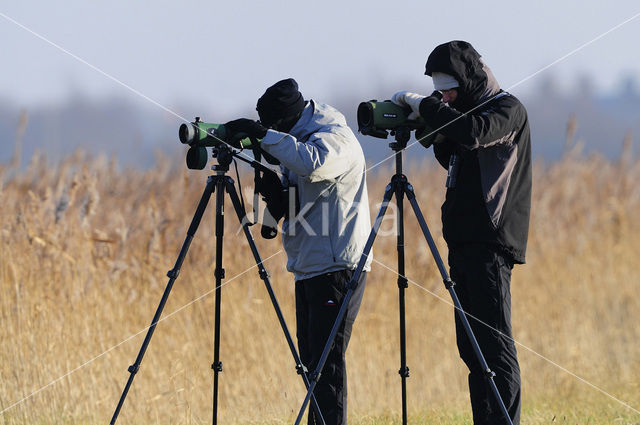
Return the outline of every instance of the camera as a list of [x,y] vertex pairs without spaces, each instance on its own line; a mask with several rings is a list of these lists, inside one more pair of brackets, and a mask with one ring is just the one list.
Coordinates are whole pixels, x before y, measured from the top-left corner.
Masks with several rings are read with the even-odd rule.
[[425,147],[430,147],[435,137],[435,133],[425,124],[424,120],[420,117],[414,120],[408,118],[411,113],[411,108],[399,106],[389,100],[383,101],[372,100],[367,102],[361,102],[358,107],[357,112],[358,130],[361,134],[386,139],[391,131],[393,135],[397,129],[403,128],[416,131],[415,138]]
[[190,169],[203,169],[206,165],[208,160],[207,147],[216,147],[224,143],[231,143],[235,146],[248,147],[252,146],[252,141],[245,135],[239,133],[230,138],[224,124],[210,123],[201,121],[200,117],[196,117],[194,122],[181,124],[178,131],[180,142],[190,146],[186,158],[187,167]]

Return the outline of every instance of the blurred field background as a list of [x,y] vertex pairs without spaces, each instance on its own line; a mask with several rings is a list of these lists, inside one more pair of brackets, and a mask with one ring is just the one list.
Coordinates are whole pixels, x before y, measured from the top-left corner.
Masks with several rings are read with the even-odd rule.
[[[77,152],[52,166],[41,153],[33,156],[26,170],[5,163],[0,169],[0,412],[0,424],[96,424],[109,422],[165,286],[209,173],[185,170],[182,157],[157,156],[155,166],[147,170],[123,169],[112,159]],[[532,220],[527,265],[516,267],[512,281],[513,321],[523,375],[523,424],[564,423],[614,424],[640,423],[640,299],[640,222],[640,161],[632,153],[630,138],[619,160],[580,154],[579,147],[570,148],[560,162],[535,164]],[[210,204],[165,309],[164,320],[159,324],[117,423],[142,424],[198,424],[211,422],[214,290],[214,203]],[[224,264],[227,276],[222,292],[222,334],[219,419],[223,423],[292,423],[305,392],[269,299],[232,208],[227,199]],[[408,402],[412,423],[470,423],[465,368],[455,348],[453,308],[410,208],[406,220],[407,276],[411,281],[407,294]],[[394,216],[391,210],[374,248],[375,260],[348,354],[350,415],[353,423],[400,423],[399,345]],[[440,205],[443,199],[445,172],[430,162],[408,165],[407,173],[444,259],[447,251],[440,233]],[[257,225],[253,231],[291,331],[295,336],[294,288],[279,240],[262,240]],[[386,163],[368,177],[369,195],[373,216],[393,170]],[[562,367],[634,408],[628,408],[558,367]],[[247,203],[251,175],[242,173]]]

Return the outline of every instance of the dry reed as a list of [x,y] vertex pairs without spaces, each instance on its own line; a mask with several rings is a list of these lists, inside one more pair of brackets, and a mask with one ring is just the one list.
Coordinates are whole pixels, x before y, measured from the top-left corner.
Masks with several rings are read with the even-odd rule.
[[[34,155],[27,169],[7,175],[2,168],[0,228],[0,424],[75,423],[104,423],[110,418],[151,319],[166,283],[165,274],[173,265],[206,179],[206,173],[182,170],[182,159],[159,157],[153,170],[120,170],[113,159],[76,153],[52,167],[41,154]],[[525,408],[537,398],[590,396],[615,410],[617,403],[549,362],[543,356],[637,408],[640,403],[639,287],[640,229],[636,215],[640,210],[640,162],[627,152],[624,160],[612,161],[596,156],[586,158],[573,150],[561,161],[548,165],[537,163],[534,170],[534,193],[528,264],[515,269],[513,280],[513,321],[522,365]],[[195,239],[119,420],[123,423],[209,423],[211,415],[214,235],[211,204]],[[291,421],[305,393],[278,322],[237,221],[227,201],[224,262],[227,277],[222,293],[222,362],[220,416],[227,421]],[[407,293],[409,405],[414,414],[441,406],[466,406],[466,373],[455,348],[452,306],[412,214],[407,212],[407,276],[412,282]],[[350,410],[354,417],[396,414],[400,406],[398,324],[395,240],[391,216],[373,250],[376,258],[348,353]],[[439,206],[443,196],[444,173],[429,162],[409,167],[407,173],[417,189],[418,199],[445,259],[446,249],[440,235]],[[278,241],[266,241],[256,238],[290,329],[295,333],[292,277],[284,270],[285,256]],[[374,215],[391,171],[369,176],[370,201]]]

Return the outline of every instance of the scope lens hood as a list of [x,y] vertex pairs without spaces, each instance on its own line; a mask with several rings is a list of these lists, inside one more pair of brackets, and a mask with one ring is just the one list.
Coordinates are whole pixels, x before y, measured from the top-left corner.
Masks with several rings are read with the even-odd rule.
[[188,124],[184,123],[179,126],[179,140],[184,144],[190,144],[193,142],[196,135],[196,131],[192,123]]

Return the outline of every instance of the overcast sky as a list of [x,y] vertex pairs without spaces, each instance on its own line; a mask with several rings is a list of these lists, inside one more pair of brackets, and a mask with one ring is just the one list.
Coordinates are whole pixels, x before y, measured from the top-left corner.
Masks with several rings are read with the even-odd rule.
[[[262,1],[146,1],[118,0],[102,1],[68,0],[61,2],[24,0],[4,2],[0,9],[0,45],[2,49],[0,100],[21,107],[63,101],[71,96],[129,98],[135,102],[150,102],[40,38],[35,33],[71,53],[105,73],[173,111],[191,118],[192,110],[206,110],[227,120],[239,111],[251,110],[266,87],[283,77],[296,77],[305,96],[322,99],[348,91],[367,94],[383,84],[431,92],[431,80],[422,74],[427,55],[436,45],[456,38],[471,41],[491,68],[502,86],[517,94],[533,91],[542,77],[554,75],[565,90],[572,90],[577,75],[592,76],[598,92],[614,91],[622,78],[632,76],[640,81],[640,62],[636,43],[640,40],[640,2],[627,0],[613,2],[593,1],[465,1],[449,2],[388,0]],[[600,36],[597,40],[524,82],[537,72]]]

